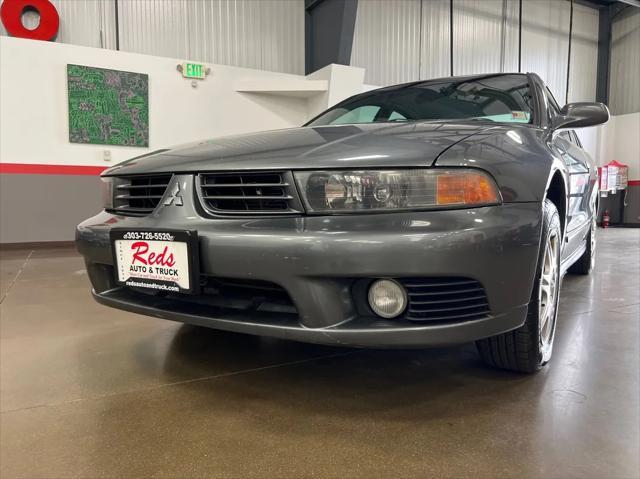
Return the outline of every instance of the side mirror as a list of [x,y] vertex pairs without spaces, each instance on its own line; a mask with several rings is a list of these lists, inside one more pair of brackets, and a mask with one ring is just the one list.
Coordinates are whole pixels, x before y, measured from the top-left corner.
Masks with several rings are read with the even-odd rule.
[[565,128],[575,128],[588,127],[606,123],[609,119],[609,110],[603,103],[593,102],[578,102],[576,103],[569,103],[562,108],[559,115],[554,118],[551,126],[552,129]]

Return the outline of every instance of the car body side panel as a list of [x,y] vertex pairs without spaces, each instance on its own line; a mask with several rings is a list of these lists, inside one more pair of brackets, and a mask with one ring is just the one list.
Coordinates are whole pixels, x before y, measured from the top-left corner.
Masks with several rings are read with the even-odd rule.
[[590,220],[595,213],[597,172],[592,160],[583,149],[547,130],[500,127],[477,134],[460,142],[449,149],[437,159],[436,165],[440,167],[478,167],[490,173],[497,182],[505,202],[536,202],[540,204],[546,196],[551,179],[557,171],[562,175],[566,196],[565,240],[562,251],[562,260],[572,262],[578,259],[580,250],[584,248],[586,236],[589,230]]
[[440,167],[473,167],[482,169],[490,173],[497,182],[505,202],[541,202],[544,197],[553,169],[567,170],[565,164],[552,154],[543,139],[543,132],[539,129],[514,125],[497,127],[477,134],[458,143],[439,156],[434,165]]
[[587,152],[571,141],[565,138],[569,135],[555,132],[551,141],[552,147],[562,159],[567,169],[567,221],[565,250],[567,256],[582,248],[591,223],[591,219],[596,212],[594,210],[597,192],[597,170],[594,162]]

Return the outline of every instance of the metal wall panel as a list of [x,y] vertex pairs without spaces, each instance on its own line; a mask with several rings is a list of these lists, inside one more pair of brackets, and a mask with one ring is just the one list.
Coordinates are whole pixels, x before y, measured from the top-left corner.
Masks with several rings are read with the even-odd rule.
[[640,9],[628,7],[614,19],[612,27],[612,38],[609,103],[611,113],[616,115],[636,112],[640,112]]
[[422,22],[420,30],[421,34],[420,63],[420,79],[426,79],[444,77],[450,75],[450,4],[449,0],[430,0],[422,2],[422,12],[421,16]]
[[189,58],[188,48],[190,31],[188,24],[188,0],[129,0],[119,2],[119,19],[120,49],[124,51],[177,58]]
[[[253,41],[248,43],[247,50],[254,50],[256,45],[262,45],[262,69],[299,74],[304,74],[305,42],[305,13],[303,0],[264,0],[260,2],[260,11],[261,27],[259,36],[253,35]],[[254,4],[253,0],[245,0],[245,4]]]
[[[55,6],[60,17],[59,33],[55,41],[90,47],[115,48],[114,0],[50,0]],[[35,28],[39,22],[39,16],[36,12],[28,11],[23,16],[23,24],[28,28]],[[7,35],[6,31],[0,22],[0,35]]]
[[365,83],[381,86],[411,81],[419,79],[420,69],[420,0],[359,0],[357,10],[353,44],[350,65],[366,68]]
[[189,7],[189,17],[191,21],[192,33],[190,37],[189,52],[192,58],[224,64],[248,67],[255,67],[262,64],[261,45],[256,41],[260,31],[260,16],[255,8],[245,8],[245,2],[236,3],[224,2],[192,2]]
[[[358,6],[351,65],[366,68],[365,83],[382,86],[405,81],[450,76],[450,0],[360,0]],[[519,0],[453,0],[453,74],[458,75],[499,71],[504,72],[518,72],[518,32]],[[523,0],[523,20],[522,71],[536,71],[548,82],[560,102],[565,101],[570,9],[570,2],[562,0]],[[418,58],[418,67],[416,72],[416,54]]]
[[571,50],[569,80],[569,97],[566,102],[587,101],[595,101],[596,93],[597,67],[599,23],[599,11],[595,9],[574,3],[574,12],[571,42]]
[[538,73],[547,84],[560,105],[566,103],[567,62],[568,58],[570,13],[570,3],[562,0],[533,0],[523,2],[522,45],[522,71]]
[[[124,51],[229,65],[299,74],[304,74],[304,0],[119,0],[119,17],[120,49]],[[60,30],[57,41],[79,45],[115,49],[115,0],[53,0],[60,15]],[[37,17],[29,13],[24,18],[25,24],[33,26],[37,24]]]
[[518,14],[519,8],[517,0],[453,0],[453,26],[454,36],[453,40],[454,58],[453,75],[459,75],[511,71],[517,71],[518,61]]
[[53,2],[56,6],[60,16],[60,29],[57,40],[59,42],[94,47],[115,48],[114,0],[54,0]]
[[503,26],[504,32],[501,55],[501,64],[502,72],[518,72],[519,48],[519,18],[520,8],[518,0],[506,0],[506,4],[503,8],[504,15],[503,22]]
[[182,0],[129,0],[121,3],[120,40],[122,50],[252,68],[300,74],[304,73],[304,0],[218,0],[204,1]]

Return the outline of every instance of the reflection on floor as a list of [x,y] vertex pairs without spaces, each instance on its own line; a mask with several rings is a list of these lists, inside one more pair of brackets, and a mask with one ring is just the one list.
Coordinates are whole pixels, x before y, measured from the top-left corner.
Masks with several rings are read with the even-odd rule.
[[590,277],[567,276],[564,280],[555,353],[551,367],[532,377],[485,369],[472,345],[432,350],[394,351],[338,349],[205,330],[109,309],[92,302],[82,261],[73,250],[4,251],[0,258],[0,387],[0,477],[194,476],[273,477],[435,476],[458,477],[639,477],[639,405],[640,229],[600,229],[597,271]]

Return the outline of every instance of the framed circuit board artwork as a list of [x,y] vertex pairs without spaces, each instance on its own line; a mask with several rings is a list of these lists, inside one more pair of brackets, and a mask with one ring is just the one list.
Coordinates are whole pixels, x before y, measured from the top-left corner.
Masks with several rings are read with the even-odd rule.
[[73,143],[81,143],[145,147],[149,147],[149,120],[148,75],[138,73],[98,68],[72,64],[67,64],[69,135],[69,141]]

